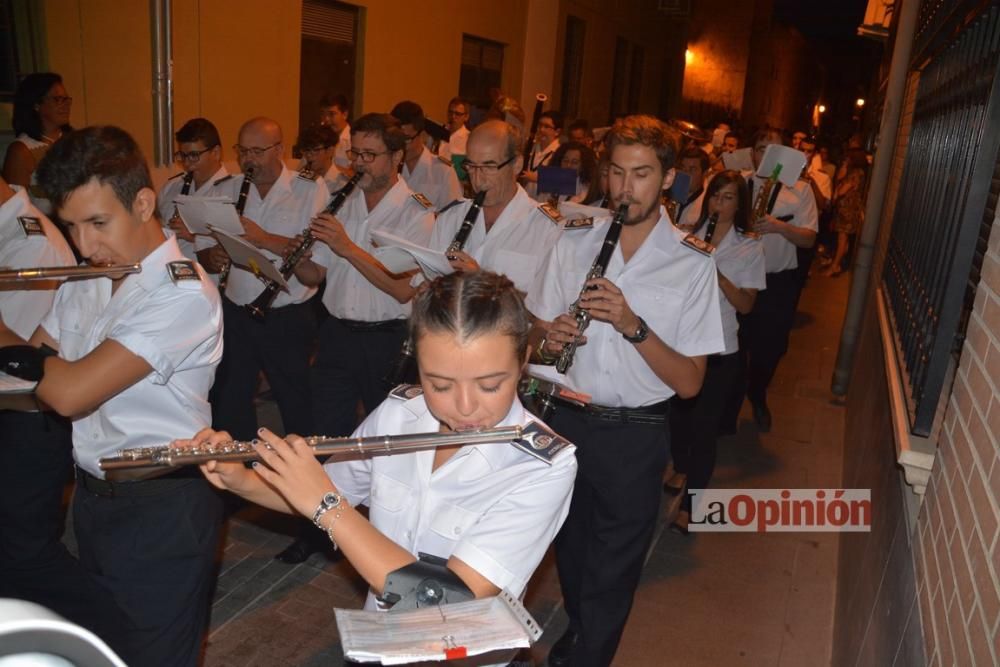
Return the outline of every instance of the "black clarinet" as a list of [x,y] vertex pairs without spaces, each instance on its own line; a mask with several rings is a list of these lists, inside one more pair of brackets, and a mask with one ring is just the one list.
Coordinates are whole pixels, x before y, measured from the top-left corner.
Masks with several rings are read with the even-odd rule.
[[[316,242],[316,238],[308,226],[303,233],[301,241],[290,251],[279,268],[279,272],[286,281],[291,278],[297,265]],[[263,292],[251,303],[244,306],[252,317],[260,321],[265,319],[267,311],[272,305],[282,287],[277,281],[262,277],[266,284]],[[364,174],[358,171],[341,189],[334,194],[324,213],[334,215],[338,212],[355,188],[358,182]]]
[[[253,182],[255,167],[248,167],[244,173],[244,179],[241,186],[235,206],[236,211],[238,216],[242,216],[245,209],[246,204],[250,187]],[[231,261],[227,261],[220,270],[218,287],[220,294],[224,296],[228,283],[228,279],[232,265]]]
[[[413,343],[407,335],[396,361],[386,379],[390,390],[412,377],[415,359],[415,349]],[[453,239],[446,251],[446,255],[463,250],[469,235],[477,219],[485,197],[486,191],[482,190],[476,193],[471,205]]]
[[580,301],[589,288],[586,283],[595,278],[603,277],[619,239],[628,208],[628,204],[623,203],[618,208],[610,224],[601,248],[585,278],[584,284],[578,297],[570,306],[569,314],[576,319],[577,327],[577,335],[572,342],[564,344],[555,364],[556,370],[564,375],[573,363],[575,352],[579,344],[579,340],[592,318],[589,312],[580,307]]
[[712,214],[709,218],[707,223],[704,241],[707,243],[711,243],[719,217],[719,215],[717,212]]
[[[194,174],[193,171],[188,171],[183,173],[182,185],[180,195],[188,195],[194,178]],[[177,205],[174,205],[173,214],[168,222],[169,223],[180,220],[180,217]]]
[[523,153],[523,157],[524,163],[522,167],[523,171],[532,171],[531,156],[533,150],[538,127],[543,110],[543,106],[548,98],[543,92],[536,94],[536,103],[529,132]]

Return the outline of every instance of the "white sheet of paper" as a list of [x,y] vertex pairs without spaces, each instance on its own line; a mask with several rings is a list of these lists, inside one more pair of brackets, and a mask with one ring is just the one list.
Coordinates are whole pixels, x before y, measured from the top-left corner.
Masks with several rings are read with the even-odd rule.
[[752,148],[747,147],[738,149],[731,153],[723,153],[722,156],[723,163],[726,169],[741,171],[753,170],[752,153]]
[[421,660],[444,660],[448,658],[447,650],[461,647],[468,657],[496,651],[528,647],[541,636],[541,629],[517,599],[505,590],[497,596],[478,599],[436,607],[428,607],[396,612],[385,612],[335,609],[336,620],[345,657],[360,662],[380,662],[384,665],[404,664]]
[[566,221],[590,218],[595,219],[612,215],[613,214],[609,209],[572,202],[566,201],[559,204],[559,210]]
[[454,270],[443,251],[436,251],[416,244],[406,239],[381,230],[377,230],[371,233],[373,242],[378,246],[372,254],[388,269],[395,273],[403,273],[419,267],[429,278],[452,274]]
[[758,169],[756,175],[763,178],[770,178],[778,164],[783,165],[778,179],[785,187],[794,187],[799,179],[806,164],[807,159],[804,153],[788,146],[777,144],[771,144],[766,148],[764,156]]
[[37,386],[37,382],[22,379],[5,373],[0,370],[0,395],[5,394],[29,394],[33,392]]
[[270,259],[254,246],[243,239],[221,230],[215,229],[214,234],[229,256],[234,266],[253,273],[262,275],[278,283],[283,289],[288,290],[287,283]]
[[174,200],[182,220],[190,232],[194,234],[210,234],[213,230],[218,229],[236,235],[244,234],[244,230],[231,200],[226,197],[202,197],[186,195],[177,195]]

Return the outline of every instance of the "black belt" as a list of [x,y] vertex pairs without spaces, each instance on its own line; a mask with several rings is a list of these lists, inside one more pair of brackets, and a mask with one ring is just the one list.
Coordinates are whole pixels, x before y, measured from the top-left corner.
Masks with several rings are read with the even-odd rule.
[[591,404],[582,406],[553,396],[552,401],[556,404],[559,410],[567,410],[603,421],[626,424],[648,424],[657,425],[666,423],[669,412],[669,401],[664,401],[652,405],[632,408],[622,407],[609,407]]
[[352,331],[366,331],[389,330],[401,328],[407,326],[407,320],[399,318],[395,319],[380,321],[359,321],[333,317],[336,321]]
[[154,479],[137,481],[125,481],[115,482],[99,478],[78,467],[76,467],[76,478],[78,485],[93,495],[105,497],[129,497],[152,496],[168,492],[197,481],[201,477],[182,471],[177,471],[166,476]]

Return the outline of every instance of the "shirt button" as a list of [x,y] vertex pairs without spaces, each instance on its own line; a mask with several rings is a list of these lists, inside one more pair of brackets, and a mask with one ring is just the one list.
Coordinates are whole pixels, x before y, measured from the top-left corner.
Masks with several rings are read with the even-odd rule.
[[461,534],[461,528],[456,526],[453,529],[454,534],[457,535]]
[[405,532],[405,536],[408,540],[409,539],[412,537],[412,532],[408,530],[406,531]]

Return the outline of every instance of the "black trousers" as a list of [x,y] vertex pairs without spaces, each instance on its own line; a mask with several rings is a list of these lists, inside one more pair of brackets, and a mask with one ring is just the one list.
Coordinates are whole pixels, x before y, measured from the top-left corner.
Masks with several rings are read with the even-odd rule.
[[223,298],[224,327],[224,352],[210,396],[213,409],[213,428],[229,431],[236,439],[247,440],[255,437],[258,425],[254,403],[258,376],[261,371],[265,374],[279,408],[285,432],[311,436],[315,432],[309,393],[309,358],[314,344],[316,329],[314,312],[311,303],[295,304],[271,310],[263,323],[255,320],[241,307]]
[[[740,351],[746,371],[746,396],[753,402],[763,402],[766,398],[766,392],[781,359],[787,351],[789,338],[794,321],[796,305],[801,288],[800,278],[796,268],[766,275],[766,290],[758,293],[753,310],[748,314],[740,317]],[[740,408],[736,405],[737,414]]]
[[0,598],[14,598],[35,602],[92,631],[117,650],[120,646],[119,634],[124,617],[109,595],[67,550],[61,541],[64,529],[62,499],[65,486],[72,477],[72,440],[70,420],[48,413],[0,411]]
[[[687,489],[706,489],[713,474],[716,461],[718,435],[726,403],[739,377],[739,358],[737,352],[726,355],[710,355],[707,359],[706,373],[701,391],[697,396],[686,400],[676,397],[672,400],[669,422],[671,450],[675,471],[687,474]],[[685,495],[682,507],[690,512],[691,508],[690,495]]]
[[357,404],[360,399],[367,413],[373,411],[386,397],[389,387],[386,379],[399,355],[407,333],[406,321],[402,320],[377,328],[363,330],[352,328],[342,320],[331,316],[321,325],[317,355],[310,373],[314,418],[319,433],[333,437],[350,435],[357,426]]
[[549,422],[553,429],[577,445],[578,471],[569,514],[555,541],[557,564],[562,593],[571,628],[580,634],[571,662],[576,667],[610,665],[628,617],[641,574],[644,558],[652,539],[660,505],[663,475],[668,457],[668,431],[664,424],[624,424],[605,421],[566,409],[557,408]]
[[[220,498],[205,480],[192,478],[161,493],[145,496],[117,495],[111,497],[92,494],[78,482],[73,502],[74,526],[80,549],[80,562],[110,593],[127,618],[124,641],[118,650],[126,664],[147,667],[197,665],[208,623],[208,615],[216,568],[215,560],[221,527],[222,505]],[[159,484],[168,480],[153,480],[137,484]]]

